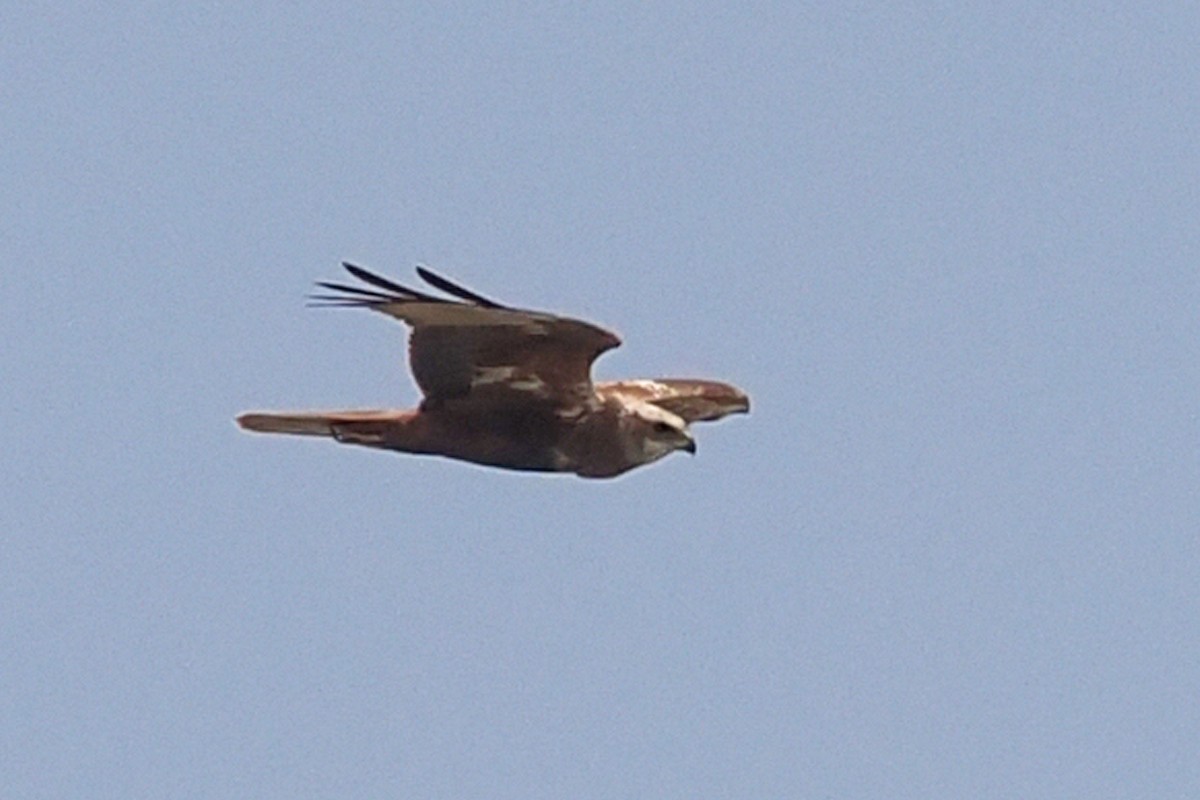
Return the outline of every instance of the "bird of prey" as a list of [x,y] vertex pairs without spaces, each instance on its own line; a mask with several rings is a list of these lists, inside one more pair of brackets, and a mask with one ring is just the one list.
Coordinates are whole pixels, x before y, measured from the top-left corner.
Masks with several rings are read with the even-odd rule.
[[243,429],[256,432],[330,437],[341,443],[416,454],[432,454],[505,469],[568,473],[590,478],[611,478],[677,451],[696,452],[689,424],[749,410],[748,395],[730,384],[692,379],[631,380],[593,383],[589,369],[598,355],[621,344],[618,336],[589,322],[500,304],[419,266],[417,275],[449,298],[407,288],[350,263],[342,264],[363,286],[318,281],[323,292],[309,298],[321,306],[364,308],[390,316],[410,326],[409,356],[411,371],[424,396],[418,408],[407,410],[362,410],[242,413],[236,420]]

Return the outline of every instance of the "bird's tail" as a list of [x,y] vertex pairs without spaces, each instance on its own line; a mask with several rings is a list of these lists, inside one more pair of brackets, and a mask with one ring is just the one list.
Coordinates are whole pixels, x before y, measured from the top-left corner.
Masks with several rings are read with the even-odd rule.
[[390,410],[347,410],[342,411],[292,412],[249,412],[239,415],[236,419],[239,426],[245,430],[260,433],[333,437],[341,441],[363,444],[381,444],[387,432],[404,423],[413,416],[413,412]]

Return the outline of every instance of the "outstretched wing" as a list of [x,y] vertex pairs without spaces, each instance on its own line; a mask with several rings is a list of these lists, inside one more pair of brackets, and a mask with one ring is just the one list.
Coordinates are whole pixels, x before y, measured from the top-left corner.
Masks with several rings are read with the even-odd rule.
[[310,298],[321,306],[369,308],[401,320],[412,328],[409,349],[411,370],[427,401],[434,404],[453,399],[477,399],[497,403],[543,401],[558,405],[571,405],[594,395],[589,369],[597,356],[621,343],[615,334],[586,322],[545,313],[508,307],[468,290],[420,266],[416,272],[428,284],[455,298],[451,300],[408,288],[349,263],[342,264],[350,274],[372,288],[323,281],[317,285],[335,294],[318,294]]
[[744,413],[749,411],[749,399],[745,392],[732,385],[715,381],[695,379],[656,379],[652,380],[630,380],[599,383],[595,388],[600,396],[619,396],[651,403],[667,410],[689,422],[716,420],[730,413]]

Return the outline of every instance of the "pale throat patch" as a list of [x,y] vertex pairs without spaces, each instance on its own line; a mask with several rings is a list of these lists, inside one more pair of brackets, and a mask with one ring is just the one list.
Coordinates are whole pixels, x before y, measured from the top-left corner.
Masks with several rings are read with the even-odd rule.
[[634,401],[628,404],[629,409],[632,414],[652,423],[663,422],[681,431],[687,431],[687,425],[684,419],[673,413],[654,404],[641,401]]

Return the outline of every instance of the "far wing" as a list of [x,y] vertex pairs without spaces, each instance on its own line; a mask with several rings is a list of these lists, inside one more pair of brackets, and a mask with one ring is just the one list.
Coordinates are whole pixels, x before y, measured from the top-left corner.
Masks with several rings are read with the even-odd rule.
[[595,388],[601,396],[617,395],[652,403],[677,415],[689,422],[717,420],[730,413],[744,413],[749,411],[749,399],[745,392],[729,384],[710,380],[692,379],[645,379],[598,383]]
[[499,403],[546,401],[559,406],[592,397],[590,366],[597,356],[621,342],[614,334],[590,323],[546,313],[508,307],[475,293],[419,266],[417,273],[425,282],[457,299],[448,299],[407,288],[347,262],[342,265],[355,277],[373,289],[323,281],[317,285],[336,294],[312,296],[319,306],[362,307],[384,313],[408,324],[413,329],[409,349],[411,369],[428,403],[469,397]]

